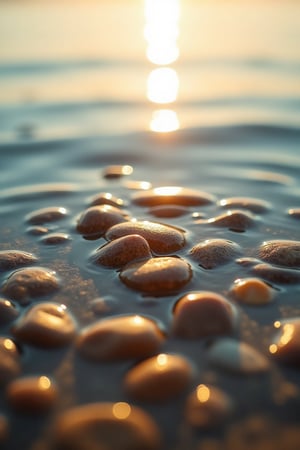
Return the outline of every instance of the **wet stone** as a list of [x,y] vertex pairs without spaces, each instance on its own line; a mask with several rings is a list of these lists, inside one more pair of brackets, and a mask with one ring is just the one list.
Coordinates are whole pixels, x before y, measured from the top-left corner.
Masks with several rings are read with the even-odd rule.
[[158,205],[160,206],[155,206],[149,209],[148,213],[153,216],[161,218],[172,218],[179,217],[185,215],[189,213],[189,211],[186,207],[178,205]]
[[265,305],[270,303],[273,299],[275,294],[275,290],[271,288],[268,284],[261,280],[257,278],[246,278],[236,280],[231,289],[230,288],[230,292],[233,298],[239,302],[249,305]]
[[41,376],[37,377],[33,376],[31,377],[24,377],[16,379],[7,385],[6,390],[6,397],[9,404],[15,411],[27,414],[38,414],[48,412],[55,404],[58,396],[57,389],[53,381],[51,381],[47,376]]
[[155,402],[159,402],[166,401],[183,393],[186,389],[191,381],[193,376],[193,372],[191,364],[184,358],[178,355],[164,354],[160,354],[151,358],[145,360],[138,364],[130,370],[125,377],[124,382],[124,389],[128,395],[138,401]]
[[108,296],[101,298],[103,297],[96,298],[91,301],[89,306],[92,311],[96,316],[100,315],[100,316],[104,315],[109,314],[117,309],[118,305],[118,301],[114,297]]
[[25,218],[26,222],[27,222],[33,225],[41,225],[46,223],[53,222],[63,219],[67,216],[68,212],[67,211],[64,207],[46,207],[48,208],[43,208],[32,212],[28,214]]
[[234,209],[245,209],[252,212],[256,214],[264,213],[270,209],[270,205],[267,201],[260,199],[253,198],[247,197],[233,197],[229,198],[225,198],[220,201],[220,206],[225,208]]
[[111,165],[106,167],[105,167],[103,171],[103,177],[108,179],[119,178],[133,174],[133,170],[132,166],[128,165]]
[[165,338],[162,332],[154,321],[137,315],[132,315],[128,316],[122,316],[104,319],[97,322],[83,329],[77,339],[76,345],[80,354],[88,359],[96,361],[110,361],[122,359],[140,358],[150,356],[157,352],[160,348]]
[[122,267],[128,263],[135,260],[144,260],[152,257],[151,251],[148,242],[141,235],[128,235],[116,239],[97,249],[95,253],[92,256],[92,261],[96,264],[112,268],[117,268]]
[[284,240],[274,240],[265,242],[260,246],[259,251],[259,257],[263,260],[269,263],[278,265],[288,267],[300,268],[300,241]]
[[168,205],[191,206],[199,206],[214,203],[216,199],[213,195],[200,191],[186,188],[178,186],[166,186],[162,187],[158,187],[147,191],[139,192],[133,195],[132,200],[134,203],[140,206],[149,206]]
[[21,373],[21,360],[19,351],[15,343],[9,338],[2,336],[0,338],[0,386],[10,381]]
[[49,231],[49,229],[45,227],[41,226],[31,226],[26,229],[27,233],[33,236],[39,236],[47,234]]
[[65,305],[53,303],[40,303],[27,310],[13,326],[12,331],[15,337],[23,342],[39,347],[50,348],[62,347],[68,344],[74,339],[76,331],[76,323],[70,314],[69,314]]
[[126,221],[124,214],[120,209],[113,206],[107,205],[100,205],[91,207],[84,211],[79,218],[77,225],[77,231],[82,234],[85,235],[99,234],[102,235],[112,226]]
[[150,248],[155,252],[159,254],[166,254],[177,251],[184,247],[185,243],[185,239],[184,232],[177,228],[155,222],[145,221],[133,221],[131,222],[121,223],[110,228],[107,232],[105,236],[107,240],[113,240],[126,235],[138,234],[148,241]]
[[181,297],[177,302],[174,308],[174,314],[172,326],[172,333],[176,336],[183,338],[192,339],[208,336],[233,334],[235,324],[235,313],[232,305],[222,296],[216,293],[207,291],[199,291],[197,292],[192,292]]
[[293,218],[296,219],[300,219],[300,208],[290,208],[288,211],[288,215]]
[[128,287],[143,292],[150,293],[154,295],[162,295],[178,291],[184,287],[192,279],[192,270],[189,264],[185,260],[173,257],[158,257],[139,262],[128,264],[120,273],[120,280]]
[[255,265],[252,269],[252,273],[256,276],[262,278],[267,281],[271,283],[278,284],[282,284],[286,285],[300,283],[300,274],[299,270],[277,267],[272,266],[271,264],[262,263]]
[[0,325],[4,325],[11,322],[17,318],[19,314],[18,310],[15,306],[11,301],[6,299],[0,298]]
[[156,424],[150,416],[140,408],[129,404],[125,402],[118,402],[116,403],[93,403],[75,407],[66,411],[60,415],[53,426],[52,437],[53,445],[50,449],[61,450],[89,450],[93,449],[102,450],[161,450],[161,437],[160,432]]
[[241,255],[242,251],[239,245],[229,240],[223,239],[210,239],[195,245],[191,250],[189,254],[200,266],[206,269],[212,269],[214,268],[232,261],[240,255]]
[[37,260],[36,256],[31,253],[26,252],[17,250],[4,250],[0,252],[0,271],[8,271],[17,269],[25,266],[34,264]]
[[19,302],[21,304],[27,304],[33,299],[52,294],[59,289],[59,283],[54,271],[38,267],[33,268],[29,268],[19,269],[11,274],[6,280],[2,286],[2,293],[8,297]]
[[255,222],[255,218],[253,214],[249,212],[240,210],[231,210],[226,213],[208,220],[207,223],[219,227],[225,227],[232,231],[237,232],[243,232],[250,228],[254,226]]
[[277,321],[273,324],[276,331],[272,344],[269,347],[269,351],[273,358],[280,363],[300,367],[300,318],[296,318],[286,319],[282,321]]
[[70,237],[68,234],[64,233],[51,233],[41,238],[40,242],[41,242],[46,245],[61,245],[66,243],[70,241]]
[[107,205],[113,206],[117,208],[125,206],[124,205],[124,201],[121,199],[107,192],[102,192],[104,193],[99,193],[92,197],[90,200],[89,204],[90,206]]

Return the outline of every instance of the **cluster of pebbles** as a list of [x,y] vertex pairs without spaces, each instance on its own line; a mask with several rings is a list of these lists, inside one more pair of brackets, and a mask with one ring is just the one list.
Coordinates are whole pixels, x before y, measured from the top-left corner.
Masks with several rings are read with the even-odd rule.
[[[245,249],[240,239],[233,238],[256,228],[271,205],[262,199],[235,197],[218,200],[212,194],[177,186],[167,186],[135,192],[127,202],[107,192],[95,195],[76,219],[76,229],[67,234],[60,231],[52,232],[48,224],[57,223],[70,215],[65,207],[50,207],[31,212],[26,217],[27,233],[40,239],[41,244],[56,246],[71,242],[71,232],[87,242],[101,240],[88,257],[94,271],[104,274],[111,271],[117,274],[118,282],[128,291],[143,298],[148,296],[169,305],[170,321],[162,324],[160,317],[153,317],[145,307],[145,313],[112,314],[109,307],[98,305],[102,316],[83,326],[72,311],[72,298],[66,304],[58,301],[62,280],[59,274],[43,266],[43,262],[35,254],[18,249],[0,250],[0,270],[3,276],[0,304],[0,383],[8,410],[23,415],[45,415],[47,433],[40,449],[83,450],[152,450],[165,449],[164,432],[154,415],[146,408],[154,404],[160,407],[180,398],[182,421],[186,430],[218,430],[239,412],[237,399],[211,373],[226,373],[227,377],[264,376],[282,365],[297,371],[300,365],[300,317],[278,317],[267,341],[258,349],[245,340],[241,331],[241,318],[248,308],[256,309],[272,305],[281,292],[300,283],[300,241],[285,239],[271,239],[257,243],[257,248]],[[75,356],[97,367],[105,364],[126,363],[121,386],[122,395],[119,401],[104,401],[100,398],[80,406],[74,401],[71,406],[62,410],[58,406],[61,395],[58,381],[46,373],[22,374],[23,350],[28,347],[47,352],[69,347]],[[215,291],[196,281],[206,274],[217,277],[229,267],[237,273],[233,282]],[[132,173],[130,166],[105,167],[103,176],[111,183],[118,182],[121,177]],[[204,371],[200,371],[190,352],[174,351],[176,341],[179,349],[198,343],[206,364]],[[178,218],[192,217],[192,230],[209,230],[210,236],[191,243],[191,230],[178,225]],[[0,443],[8,442],[14,430],[10,428],[9,414],[0,415]],[[212,207],[220,212],[208,219],[205,214],[195,214],[195,210]],[[145,216],[147,211],[147,220],[134,218],[130,211],[131,206]],[[299,210],[288,210],[294,221],[299,218]]]

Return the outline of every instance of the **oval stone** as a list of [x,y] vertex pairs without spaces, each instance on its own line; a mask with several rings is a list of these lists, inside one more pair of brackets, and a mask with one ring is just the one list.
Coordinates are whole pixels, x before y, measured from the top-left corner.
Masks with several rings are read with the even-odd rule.
[[231,210],[219,216],[212,218],[207,221],[208,224],[212,224],[219,227],[225,227],[232,231],[239,232],[243,232],[255,225],[255,218],[253,214],[249,212],[240,210]]
[[300,219],[300,208],[290,208],[288,211],[288,215],[293,218],[296,219]]
[[158,205],[160,206],[155,206],[149,209],[148,213],[152,215],[153,216],[161,218],[173,218],[182,216],[188,214],[189,212],[188,208],[178,205]]
[[199,265],[206,269],[212,269],[221,265],[228,263],[236,258],[241,255],[242,251],[239,245],[229,240],[223,239],[210,239],[195,245],[191,250],[189,254]]
[[65,244],[70,241],[70,237],[68,234],[64,233],[50,233],[41,238],[40,241],[41,242],[46,245],[60,245]]
[[292,318],[290,319],[286,319],[283,321],[277,321],[273,324],[276,330],[276,335],[274,336],[273,343],[269,347],[270,354],[279,362],[294,366],[300,367],[300,318]]
[[119,209],[109,205],[101,205],[97,206],[93,206],[84,211],[79,218],[77,225],[77,231],[84,235],[89,235],[98,234],[102,235],[111,227],[116,224],[123,222],[127,220],[124,216],[124,213]]
[[105,236],[107,240],[113,240],[126,235],[136,234],[145,238],[148,242],[151,249],[158,254],[166,254],[177,251],[184,247],[185,243],[185,238],[183,230],[166,225],[154,222],[146,221],[130,221],[132,222],[121,223],[110,228],[107,232]]
[[17,309],[13,303],[6,299],[0,298],[0,325],[3,325],[8,323],[14,320],[18,317],[19,313]]
[[106,167],[105,167],[103,171],[103,177],[106,178],[110,179],[115,178],[119,178],[125,176],[131,175],[133,172],[133,167],[129,165],[111,165]]
[[132,315],[128,316],[122,316],[109,318],[101,320],[83,329],[77,339],[76,345],[80,354],[88,359],[98,361],[105,361],[146,357],[154,354],[159,350],[165,338],[162,332],[154,321],[138,315]]
[[32,212],[27,215],[25,219],[29,223],[33,225],[41,225],[45,223],[52,222],[59,220],[60,220],[66,217],[68,212],[67,211],[64,207],[46,207],[48,208],[43,208]]
[[269,263],[289,267],[300,268],[300,241],[284,240],[274,240],[265,242],[260,246],[259,251],[259,257],[265,261]]
[[233,286],[231,287],[230,292],[234,299],[242,303],[250,305],[264,305],[270,303],[275,295],[275,291],[267,284],[261,280],[257,278],[248,278],[244,279],[240,279],[236,280]]
[[236,209],[234,208],[241,209],[245,209],[250,211],[256,214],[263,213],[269,210],[270,209],[270,205],[267,201],[260,199],[253,198],[247,197],[233,197],[229,198],[226,198],[221,200],[219,205],[225,208]]
[[272,266],[271,264],[262,263],[254,266],[251,271],[254,275],[262,278],[272,283],[283,284],[296,284],[300,282],[300,274],[299,270]]
[[168,400],[181,394],[187,387],[191,381],[193,372],[191,364],[184,358],[178,355],[164,354],[160,354],[151,358],[145,360],[138,364],[129,371],[125,377],[124,384],[125,391],[133,398],[139,401],[154,402],[159,402]]
[[121,199],[116,197],[110,193],[106,192],[102,193],[99,193],[94,196],[90,199],[90,206],[104,205],[110,205],[118,208],[124,206],[124,201]]
[[2,336],[0,338],[0,386],[10,381],[21,373],[21,360],[19,351],[15,343],[9,338]]
[[128,287],[140,291],[150,293],[154,295],[162,295],[178,291],[184,287],[192,278],[192,270],[190,265],[185,260],[173,257],[158,257],[139,262],[128,264],[120,273],[120,280]]
[[16,250],[4,250],[0,252],[0,271],[8,271],[17,269],[22,267],[28,265],[34,264],[37,260],[37,259],[32,253]]
[[178,186],[162,186],[164,187],[159,187],[145,191],[139,192],[133,195],[132,200],[134,203],[140,206],[174,205],[185,206],[197,206],[206,205],[215,202],[215,197],[212,195],[205,192],[200,191],[186,188]]

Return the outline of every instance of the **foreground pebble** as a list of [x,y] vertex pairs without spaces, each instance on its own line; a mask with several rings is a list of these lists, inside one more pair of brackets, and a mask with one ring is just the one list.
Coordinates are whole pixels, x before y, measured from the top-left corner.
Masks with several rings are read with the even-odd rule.
[[76,332],[76,325],[74,320],[67,310],[66,306],[64,305],[53,303],[41,303],[30,308],[25,313],[14,325],[12,328],[13,335],[24,342],[38,347],[51,348],[60,347],[66,345],[72,341]]
[[241,255],[241,249],[239,245],[229,240],[223,239],[210,239],[195,245],[191,250],[189,254],[199,265],[206,269],[212,269],[221,265],[228,263],[236,258]]
[[185,260],[173,257],[157,257],[144,261],[128,264],[120,273],[120,280],[128,287],[140,291],[150,293],[155,295],[171,293],[179,290],[185,286],[192,278],[192,270],[189,264]]
[[88,359],[96,361],[106,361],[146,357],[154,354],[159,350],[165,338],[162,332],[154,321],[138,315],[132,315],[128,316],[122,316],[105,319],[97,322],[83,329],[78,338],[76,343],[79,353]]
[[97,206],[93,206],[84,211],[80,216],[77,223],[77,231],[84,235],[89,235],[98,234],[102,235],[111,227],[116,224],[126,221],[124,214],[120,209],[110,205],[101,205]]
[[254,226],[255,222],[255,218],[253,214],[249,212],[240,210],[231,210],[226,213],[216,217],[210,219],[205,223],[211,224],[218,227],[225,227],[232,231],[237,232],[243,232],[250,228]]
[[269,263],[289,267],[300,268],[300,241],[284,240],[274,240],[265,242],[260,246],[259,251],[259,257],[265,261]]
[[190,363],[183,357],[176,355],[159,354],[138,364],[129,371],[126,376],[124,382],[125,391],[133,398],[140,401],[155,402],[165,401],[180,394],[186,389],[192,378],[193,371]]
[[53,222],[59,220],[60,220],[66,217],[68,212],[65,208],[61,207],[46,207],[48,208],[44,208],[34,211],[26,216],[26,218],[25,218],[27,222],[33,225],[41,225],[49,222]]
[[226,335],[230,334],[234,331],[235,317],[233,306],[222,296],[213,292],[204,291],[190,293],[185,295],[178,300],[174,308],[174,314],[172,328],[173,334],[179,337],[191,339],[215,335]]
[[235,208],[248,210],[256,214],[263,213],[270,209],[270,204],[266,201],[261,199],[246,197],[229,197],[231,198],[226,198],[221,200],[219,205],[225,208],[235,209]]
[[0,325],[3,325],[8,323],[14,320],[18,317],[19,313],[17,309],[14,304],[10,301],[6,299],[0,298]]
[[15,270],[24,266],[33,264],[38,260],[32,253],[16,250],[4,250],[0,252],[0,271],[6,271]]
[[161,437],[160,432],[156,424],[148,414],[140,408],[131,405],[125,402],[118,402],[116,403],[93,403],[72,408],[61,414],[55,422],[53,428],[51,435],[53,446],[50,448],[57,450],[148,450],[161,450]]
[[20,353],[16,345],[10,338],[4,337],[0,337],[0,386],[10,381],[17,376],[18,376],[21,371],[21,362]]
[[158,187],[147,191],[139,192],[133,195],[132,199],[134,203],[140,206],[174,205],[185,206],[199,206],[209,204],[215,202],[215,197],[212,195],[205,192],[200,191],[186,188],[178,186],[164,186],[162,187]]
[[270,286],[263,281],[257,278],[247,278],[245,279],[237,279],[230,290],[230,292],[234,299],[242,303],[250,305],[265,305],[270,303],[274,299],[275,291]]
[[286,364],[300,367],[300,318],[292,318],[281,321],[277,321],[273,324],[276,331],[273,342],[269,347],[270,353],[274,359],[281,363],[286,363]]

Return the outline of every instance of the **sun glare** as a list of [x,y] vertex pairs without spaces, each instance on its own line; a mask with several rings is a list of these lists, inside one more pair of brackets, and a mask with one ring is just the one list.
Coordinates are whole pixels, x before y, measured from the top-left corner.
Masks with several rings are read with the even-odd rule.
[[153,112],[152,119],[151,118],[150,128],[152,131],[159,132],[169,132],[177,130],[179,127],[179,121],[176,112],[172,110],[168,109],[160,109],[162,110],[157,110]]
[[165,67],[161,67],[151,71],[148,78],[147,89],[147,95],[149,100],[153,102],[162,104],[165,103],[170,103],[175,101],[177,97],[179,82],[178,78],[177,73],[174,69]]

